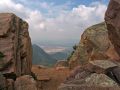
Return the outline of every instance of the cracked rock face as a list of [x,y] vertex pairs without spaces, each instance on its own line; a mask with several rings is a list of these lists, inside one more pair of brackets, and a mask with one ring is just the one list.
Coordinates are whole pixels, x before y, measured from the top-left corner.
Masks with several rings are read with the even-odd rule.
[[109,38],[114,46],[116,50],[120,57],[120,0],[110,0],[110,2],[107,9],[105,16],[105,20],[107,25],[108,33]]
[[92,26],[86,29],[82,35],[81,38],[80,42],[77,48],[71,58],[69,62],[70,67],[73,68],[77,66],[78,65],[86,64],[87,62],[93,60],[91,61],[98,60],[108,60],[108,59],[112,60],[116,61],[114,60],[119,60],[120,58],[114,47],[114,46],[110,41],[108,37],[108,30],[107,30],[105,22],[101,23],[100,23]]
[[23,76],[22,76],[16,79],[15,84],[15,90],[38,90],[37,86],[37,82],[31,77],[33,76],[25,75]]
[[31,74],[32,57],[31,42],[28,31],[28,24],[24,21],[15,15],[10,13],[0,13],[0,72],[3,74],[10,73],[14,73],[17,75],[15,76],[20,76],[26,74]]
[[116,82],[111,79],[105,75],[103,74],[99,74],[93,73],[95,74],[91,74],[90,76],[83,79],[76,79],[69,81],[66,83],[61,84],[61,86],[57,89],[60,90],[120,90],[120,89]]

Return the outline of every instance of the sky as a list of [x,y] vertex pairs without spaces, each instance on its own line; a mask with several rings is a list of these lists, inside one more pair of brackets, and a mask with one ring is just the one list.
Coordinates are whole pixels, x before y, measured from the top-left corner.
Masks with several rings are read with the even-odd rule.
[[109,2],[109,0],[0,0],[0,13],[7,12],[13,13],[29,23],[29,33],[33,44],[34,43],[39,43],[45,41],[58,42],[63,41],[61,42],[73,41],[78,42],[80,39],[80,37],[84,30],[90,26],[104,21],[104,15],[107,8],[107,6]]

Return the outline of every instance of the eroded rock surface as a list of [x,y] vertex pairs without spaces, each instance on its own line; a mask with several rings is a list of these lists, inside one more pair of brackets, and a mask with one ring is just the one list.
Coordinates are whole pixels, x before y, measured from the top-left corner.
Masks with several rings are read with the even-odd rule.
[[109,38],[114,46],[116,50],[120,57],[120,0],[110,0],[110,2],[107,9],[105,16],[105,19],[107,26],[109,37]]
[[88,64],[82,66],[78,66],[73,70],[71,72],[69,76],[70,77],[67,77],[66,81],[62,84],[61,85],[58,90],[120,90],[119,86],[118,83],[119,85],[120,73],[119,74],[120,70],[119,64],[109,60],[96,60],[92,61],[89,61]]
[[36,81],[31,77],[33,76],[25,75],[23,76],[22,76],[16,79],[15,84],[15,90],[38,90]]
[[108,37],[108,32],[105,24],[104,22],[96,25],[94,25],[86,29],[84,33],[82,34],[80,42],[75,52],[72,56],[69,62],[70,67],[73,68],[78,65],[83,65],[87,63],[88,61],[93,60],[107,60],[105,59],[114,60],[119,60],[120,58],[113,46]]
[[14,80],[12,79],[7,79],[7,86],[8,84],[7,90],[14,90]]
[[2,74],[10,73],[14,73],[18,76],[20,76],[26,74],[30,74],[31,72],[32,59],[31,42],[28,31],[28,24],[24,21],[15,15],[11,13],[0,13],[0,55],[1,53],[0,62],[0,72],[2,72]]
[[0,90],[7,90],[7,86],[8,87],[6,78],[0,73]]
[[86,79],[75,79],[66,83],[62,84],[61,85],[58,89],[59,90],[120,90],[120,89],[116,82],[111,79],[105,75],[103,74],[95,74],[95,73],[91,75],[90,76],[85,78]]

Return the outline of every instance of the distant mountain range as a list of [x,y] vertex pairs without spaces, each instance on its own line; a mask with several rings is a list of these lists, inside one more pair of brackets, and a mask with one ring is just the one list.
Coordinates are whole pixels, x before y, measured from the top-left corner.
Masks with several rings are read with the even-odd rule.
[[49,53],[47,53],[41,48],[37,45],[35,44],[32,45],[33,51],[33,58],[32,63],[35,65],[39,65],[52,66],[59,60],[63,60],[67,59],[67,58],[71,52],[73,50],[71,49],[65,50],[61,52]]
[[67,49],[61,52],[49,53],[49,55],[55,59],[60,60],[66,60],[72,51],[72,49],[68,48],[70,49]]
[[33,50],[33,54],[32,63],[36,65],[40,65],[51,66],[57,62],[57,60],[53,58],[42,49],[38,46],[34,44],[35,45],[32,45]]

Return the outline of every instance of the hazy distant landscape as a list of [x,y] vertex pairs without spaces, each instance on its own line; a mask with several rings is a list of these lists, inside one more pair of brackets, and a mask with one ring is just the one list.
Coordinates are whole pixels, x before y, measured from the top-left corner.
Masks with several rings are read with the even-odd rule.
[[69,42],[65,42],[60,44],[58,43],[60,42],[56,43],[45,42],[38,45],[34,44],[33,45],[33,64],[38,64],[36,65],[41,64],[42,65],[49,66],[53,65],[58,61],[63,60],[67,60],[68,56],[70,55],[73,50],[73,45],[76,43],[72,42],[73,43]]

